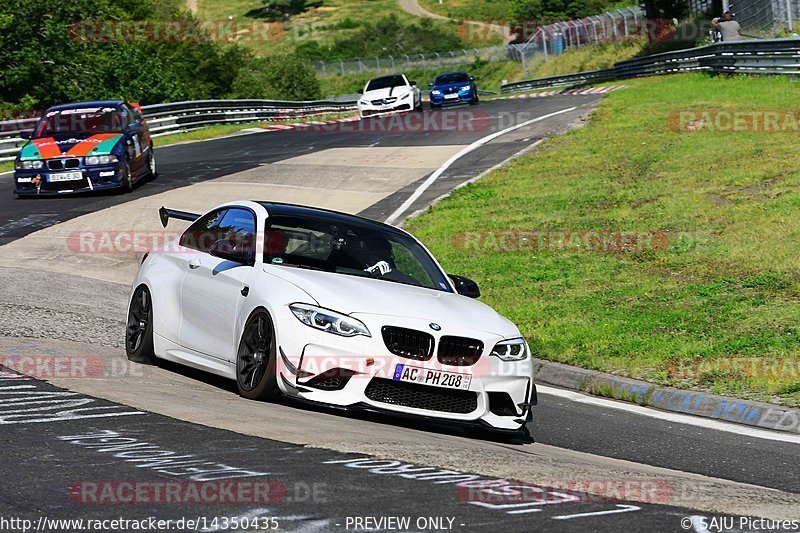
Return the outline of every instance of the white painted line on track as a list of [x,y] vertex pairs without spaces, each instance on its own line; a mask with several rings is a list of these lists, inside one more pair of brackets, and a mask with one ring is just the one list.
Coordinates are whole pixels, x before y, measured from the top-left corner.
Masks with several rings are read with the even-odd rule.
[[455,154],[425,180],[404,203],[385,220],[385,223],[392,224],[396,222],[404,212],[408,210],[413,204],[452,164],[465,155],[496,138],[510,132],[557,115],[569,112],[577,109],[577,105],[569,108],[535,118],[510,127],[491,134],[480,139],[467,146]]
[[568,515],[557,516],[552,518],[556,520],[564,520],[568,519],[589,517],[606,515],[623,513],[641,510],[641,506],[618,504],[617,509],[611,510],[590,512]]
[[0,173],[0,177],[13,174],[14,173],[13,169],[12,171],[9,171]]
[[789,443],[800,444],[800,435],[786,434],[753,427],[736,424],[718,420],[658,410],[624,402],[591,396],[569,390],[561,389],[537,384],[537,391],[542,394],[554,396],[581,403],[625,411],[636,415],[645,416],[658,419],[663,421],[700,427],[708,429],[738,434],[742,436]]
[[[522,149],[500,162],[485,170],[479,174],[459,184],[450,191],[435,199],[430,205],[434,205],[445,198],[451,195],[451,193],[476,181],[516,159],[526,154],[531,151],[544,141],[544,139],[539,139],[528,146]],[[423,207],[409,215],[405,220],[415,217],[419,215],[428,209],[428,207]]]

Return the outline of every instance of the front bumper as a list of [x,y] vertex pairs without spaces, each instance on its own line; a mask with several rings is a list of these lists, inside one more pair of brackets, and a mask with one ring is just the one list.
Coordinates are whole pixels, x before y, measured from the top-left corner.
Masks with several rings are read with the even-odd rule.
[[[14,193],[20,196],[54,196],[118,188],[122,186],[121,164],[117,163],[109,165],[101,165],[89,167],[85,166],[78,168],[61,171],[51,171],[46,169],[34,170],[14,170]],[[54,181],[52,176],[62,174],[66,172],[81,172],[81,179],[72,179],[65,181]]]
[[444,93],[436,95],[432,94],[430,96],[430,103],[435,106],[452,105],[472,102],[474,98],[474,93],[471,91],[463,91],[456,93]]
[[[509,431],[518,431],[530,417],[530,406],[536,402],[536,390],[532,378],[532,365],[530,357],[520,362],[505,362],[488,354],[502,337],[441,322],[442,332],[432,332],[428,326],[431,320],[358,315],[374,336],[346,338],[315,330],[301,323],[287,310],[286,316],[276,317],[279,349],[277,365],[279,386],[286,395],[303,400],[343,408],[378,411]],[[386,349],[381,332],[383,325],[407,328],[432,334],[435,340],[434,354],[428,361],[422,361],[394,355]],[[444,332],[449,335],[480,339],[484,344],[482,355],[474,365],[462,366],[439,363],[435,351]],[[471,376],[468,390],[399,381],[394,374],[399,365]]]
[[401,111],[409,111],[413,109],[414,101],[412,97],[407,98],[407,99],[389,104],[376,105],[368,104],[363,104],[359,102],[358,107],[359,113],[362,118],[371,116],[391,113]]

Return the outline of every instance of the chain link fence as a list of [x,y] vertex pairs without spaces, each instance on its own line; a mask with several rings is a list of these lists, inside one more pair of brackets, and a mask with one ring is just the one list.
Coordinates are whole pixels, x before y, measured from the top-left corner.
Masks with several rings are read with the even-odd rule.
[[798,22],[800,18],[800,0],[723,0],[722,10],[732,12],[745,33],[752,34],[758,36],[774,37],[783,33],[796,31]]
[[532,66],[546,60],[551,56],[560,54],[570,47],[642,37],[646,25],[643,11],[637,6],[582,19],[542,25],[537,21],[522,23],[519,30],[525,40],[519,44],[433,53],[389,56],[333,61],[319,61],[314,64],[317,71],[322,76],[372,72],[376,73],[418,69],[437,69],[461,66],[480,60],[492,62],[510,60],[521,61],[525,75]]
[[631,7],[580,19],[554,23],[537,27],[529,33],[523,27],[523,34],[531,34],[523,44],[509,45],[513,50],[510,57],[523,63],[523,74],[527,77],[528,70],[553,56],[562,54],[569,48],[639,38],[643,36],[648,29],[643,10],[638,7]]
[[[569,48],[645,37],[649,35],[659,35],[663,28],[671,28],[674,21],[648,21],[643,10],[635,6],[584,18],[542,25],[540,21],[521,22],[519,30],[523,38],[522,42],[509,45],[422,54],[405,54],[368,58],[316,62],[315,67],[318,73],[323,76],[359,73],[375,73],[430,69],[444,69],[464,66],[479,60],[492,62],[510,60],[521,62],[525,76],[540,63],[563,53]],[[722,11],[731,10],[745,33],[762,37],[773,37],[788,32],[794,32],[800,18],[800,0],[722,0]],[[690,10],[695,17],[718,16],[714,12],[715,0],[689,0]]]

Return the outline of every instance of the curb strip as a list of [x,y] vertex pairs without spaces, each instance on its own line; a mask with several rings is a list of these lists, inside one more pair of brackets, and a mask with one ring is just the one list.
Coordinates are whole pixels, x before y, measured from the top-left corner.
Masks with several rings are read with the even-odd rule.
[[725,397],[700,391],[685,390],[662,386],[644,381],[632,379],[534,358],[534,382],[565,388],[599,396],[613,398],[667,411],[708,418],[761,428],[796,434],[800,434],[800,410],[768,403]]

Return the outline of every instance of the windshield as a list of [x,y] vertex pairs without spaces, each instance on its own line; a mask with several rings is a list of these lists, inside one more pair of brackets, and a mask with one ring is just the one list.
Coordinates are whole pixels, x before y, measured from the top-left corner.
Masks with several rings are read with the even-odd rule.
[[122,120],[118,109],[108,107],[100,108],[85,108],[67,109],[47,112],[36,131],[36,137],[44,137],[59,134],[105,133],[117,133],[122,132]]
[[369,278],[451,292],[447,279],[427,252],[413,239],[403,234],[382,230],[367,224],[349,224],[317,218],[276,216],[267,220],[264,262],[285,267],[296,267]]
[[387,76],[376,78],[370,81],[367,86],[366,91],[370,91],[399,86],[405,86],[406,83],[402,75],[393,75],[391,76]]
[[465,73],[450,73],[437,76],[434,83],[437,85],[459,83],[464,83],[469,82],[469,76]]

